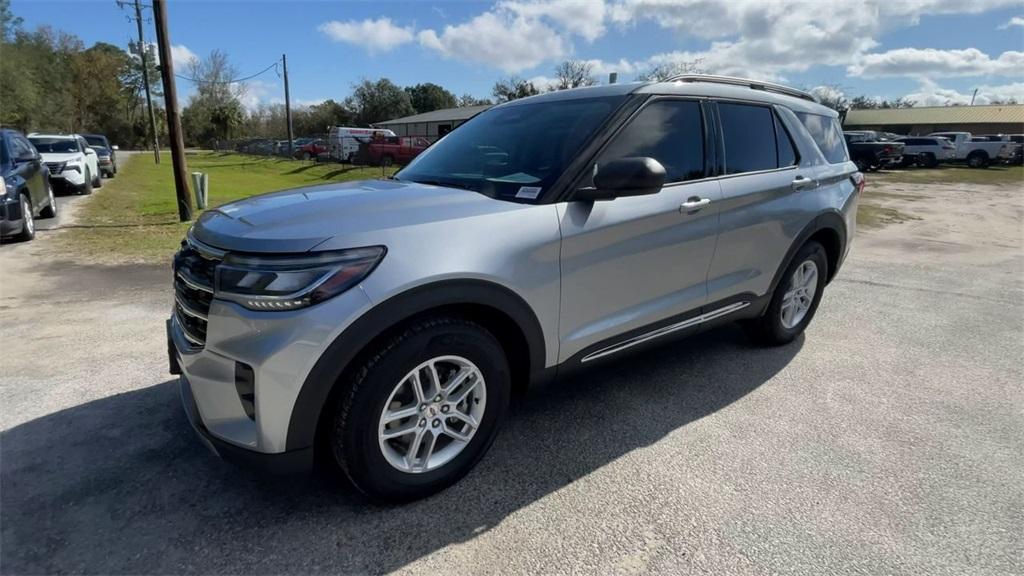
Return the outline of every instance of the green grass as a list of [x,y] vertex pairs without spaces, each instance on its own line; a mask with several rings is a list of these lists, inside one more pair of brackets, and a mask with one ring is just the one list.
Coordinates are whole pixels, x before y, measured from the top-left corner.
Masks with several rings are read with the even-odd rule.
[[984,169],[974,169],[959,165],[946,165],[934,169],[924,168],[912,168],[878,172],[866,174],[869,184],[873,181],[884,183],[973,184],[1008,185],[1024,186],[1024,166],[994,166]]
[[[161,165],[154,164],[151,154],[141,153],[123,159],[116,178],[104,181],[104,185],[82,207],[75,224],[55,239],[62,253],[93,261],[108,262],[168,262],[191,223],[179,223],[170,156],[164,153]],[[209,173],[209,207],[215,207],[233,200],[271,191],[332,182],[382,178],[381,167],[358,167],[340,164],[320,164],[276,158],[257,157],[230,153],[200,152],[186,155],[188,170]],[[388,169],[383,175],[391,175],[395,169]]]

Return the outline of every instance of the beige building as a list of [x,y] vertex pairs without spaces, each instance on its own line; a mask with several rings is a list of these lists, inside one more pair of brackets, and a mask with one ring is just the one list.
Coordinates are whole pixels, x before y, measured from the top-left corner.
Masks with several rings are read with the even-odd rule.
[[970,132],[974,134],[1024,134],[1024,105],[980,105],[970,106],[919,107],[892,109],[858,109],[848,111],[843,124],[844,130],[875,130],[908,135],[924,135],[932,132],[953,131]]
[[398,136],[422,136],[433,142],[467,120],[479,113],[491,107],[491,105],[481,105],[437,110],[433,111],[376,123],[373,127],[390,129]]

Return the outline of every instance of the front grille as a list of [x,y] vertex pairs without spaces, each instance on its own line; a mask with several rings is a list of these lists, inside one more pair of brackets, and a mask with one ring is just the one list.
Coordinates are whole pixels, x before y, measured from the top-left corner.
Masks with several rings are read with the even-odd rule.
[[46,165],[51,174],[58,174],[62,172],[64,166],[64,162],[47,162]]
[[220,261],[219,256],[198,249],[190,243],[185,243],[174,258],[175,315],[187,340],[196,348],[204,347],[207,335],[208,315],[214,291],[215,268]]

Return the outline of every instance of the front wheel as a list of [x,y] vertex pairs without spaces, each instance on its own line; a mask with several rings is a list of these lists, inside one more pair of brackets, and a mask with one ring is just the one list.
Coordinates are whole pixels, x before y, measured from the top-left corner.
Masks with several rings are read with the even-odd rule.
[[100,169],[93,178],[92,183],[93,188],[102,188],[102,172]]
[[92,194],[93,190],[93,181],[92,177],[88,168],[86,168],[84,182],[78,190],[79,195],[88,195]]
[[336,462],[355,487],[376,500],[405,501],[424,497],[446,488],[467,474],[486,453],[505,417],[509,403],[511,382],[507,360],[501,345],[489,331],[474,322],[454,317],[438,317],[417,322],[369,353],[364,362],[351,375],[337,405],[329,432],[329,443]]
[[775,346],[789,343],[803,332],[813,317],[820,302],[828,272],[826,253],[822,245],[812,241],[802,247],[787,268],[774,293],[767,309],[762,317],[748,321],[744,326],[755,341],[766,345]]
[[46,207],[41,210],[40,218],[54,218],[57,214],[57,205],[53,191],[52,185],[47,178],[46,187],[47,187],[48,203]]
[[22,218],[23,224],[21,233],[16,237],[22,241],[29,241],[34,239],[35,235],[35,229],[33,209],[30,199],[26,194],[21,194],[21,202]]

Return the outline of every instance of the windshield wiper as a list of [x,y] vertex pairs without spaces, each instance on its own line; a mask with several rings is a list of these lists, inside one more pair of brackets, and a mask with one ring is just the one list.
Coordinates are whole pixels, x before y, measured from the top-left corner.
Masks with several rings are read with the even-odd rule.
[[476,189],[468,185],[455,182],[432,179],[421,179],[417,180],[410,180],[413,182],[422,184],[433,185],[456,188],[473,191],[477,191]]

